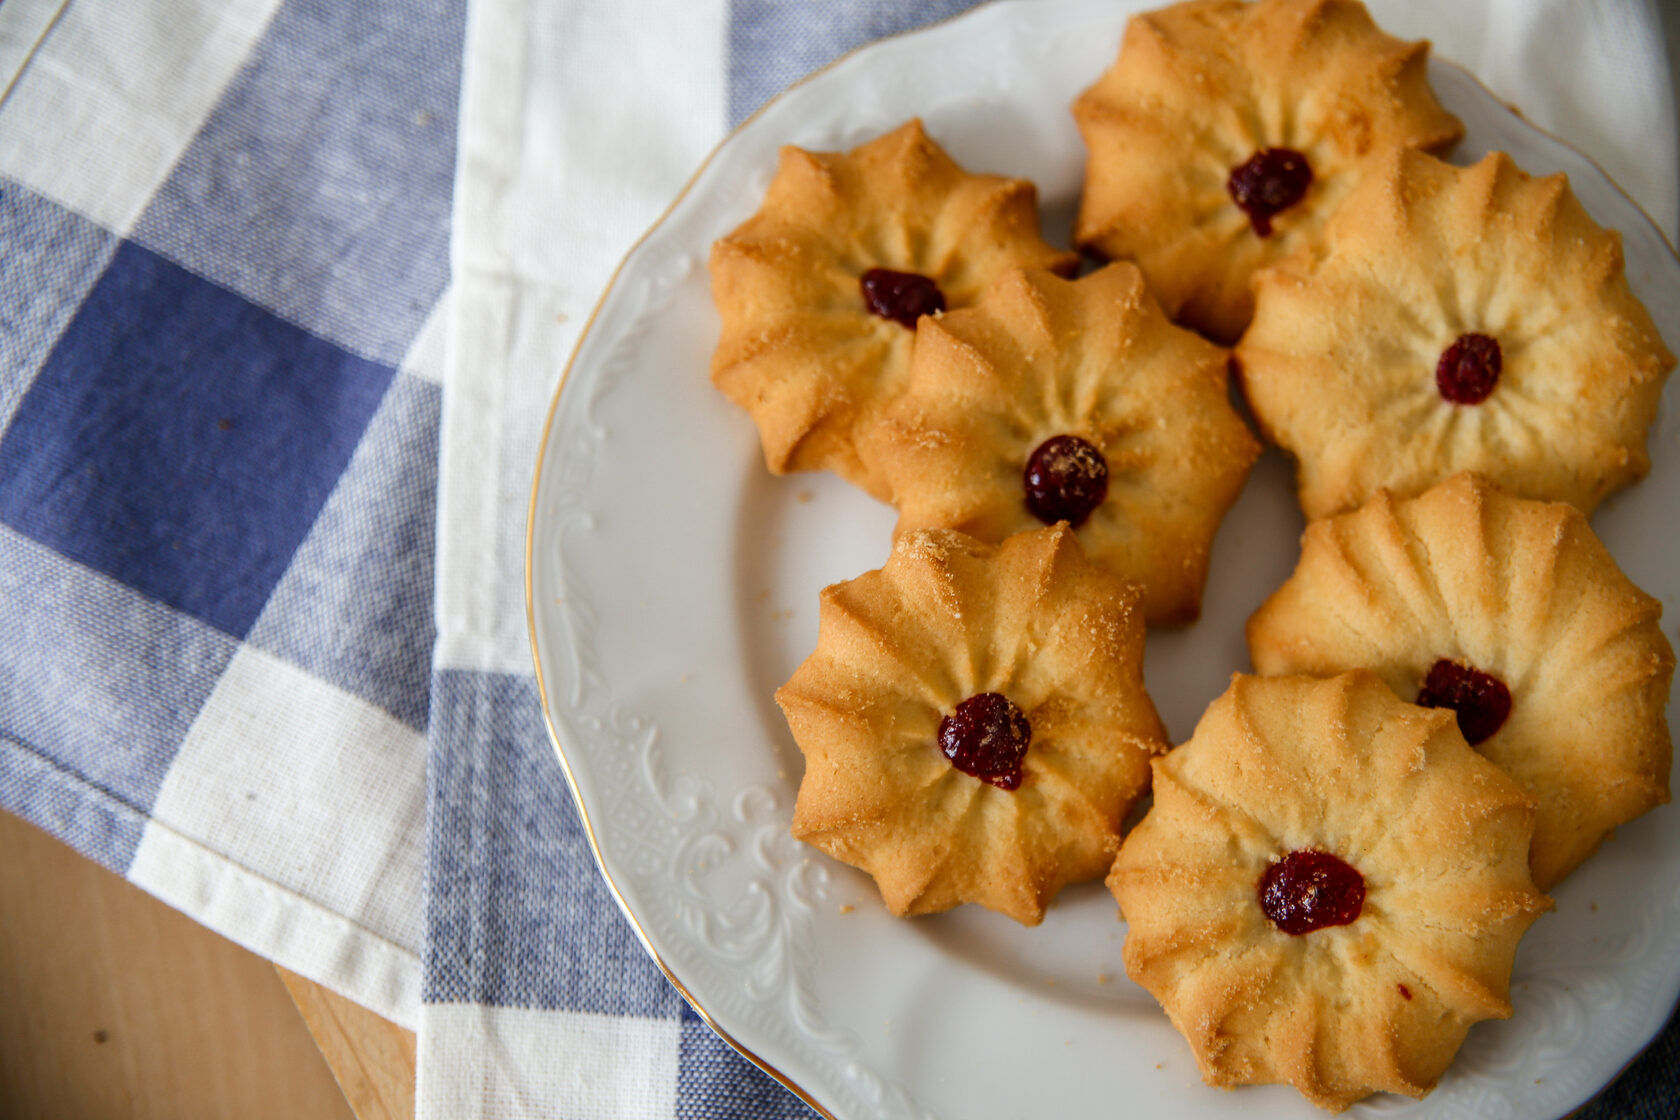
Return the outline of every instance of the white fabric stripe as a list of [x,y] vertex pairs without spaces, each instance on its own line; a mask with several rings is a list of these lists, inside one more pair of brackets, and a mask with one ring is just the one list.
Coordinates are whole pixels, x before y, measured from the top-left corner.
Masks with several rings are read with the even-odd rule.
[[509,4],[482,28],[474,28],[468,43],[468,89],[463,101],[453,258],[457,269],[481,270],[551,285],[584,303],[575,310],[586,314],[618,262],[634,240],[657,218],[722,135],[725,116],[723,80],[725,17],[720,0],[689,4],[663,0],[624,0],[616,4]]
[[0,102],[4,98],[16,79],[63,10],[69,0],[12,0],[0,5]]
[[524,536],[537,443],[559,364],[575,342],[576,328],[567,321],[565,297],[546,288],[479,273],[456,282],[450,328],[450,371],[444,397],[440,456],[437,579],[438,636],[433,667],[529,675],[532,665],[524,604]]
[[439,385],[443,382],[447,358],[448,331],[451,318],[452,291],[446,289],[431,310],[412,342],[400,365],[404,371],[431,384]]
[[454,292],[443,422],[438,547],[438,668],[530,673],[523,595],[523,534],[537,439],[553,391],[583,323],[621,257],[661,213],[723,132],[724,3],[639,0],[613,5],[506,2],[474,2],[469,11],[452,248]]
[[465,1120],[515,1120],[532,1117],[564,1117],[568,1120],[669,1120],[675,1109],[681,1042],[681,1021],[456,1004],[429,1004],[423,1009],[418,1051],[419,1081],[416,1116]]
[[410,1030],[418,1029],[421,1017],[421,960],[417,953],[388,941],[340,915],[235,864],[218,853],[153,821],[148,823],[128,874],[129,880],[213,930],[265,958],[324,985]]
[[119,3],[70,3],[0,106],[0,172],[120,235],[128,233],[249,54],[279,5],[278,0],[125,0]]
[[159,790],[151,815],[161,826],[215,848],[236,865],[339,914],[405,950],[418,953],[424,941],[425,736],[359,698],[263,651],[245,645],[235,654],[193,722]]
[[506,305],[511,284],[491,265],[473,263],[481,254],[480,242],[496,224],[486,210],[516,172],[526,74],[525,29],[531,17],[527,0],[480,1],[470,4],[466,32],[451,248],[453,295],[440,437],[436,669],[466,668],[490,672],[529,672],[530,661],[513,637],[522,633],[523,578],[508,583],[506,553],[525,514],[510,522],[504,516],[513,492],[502,480],[513,477],[501,431],[511,329]]

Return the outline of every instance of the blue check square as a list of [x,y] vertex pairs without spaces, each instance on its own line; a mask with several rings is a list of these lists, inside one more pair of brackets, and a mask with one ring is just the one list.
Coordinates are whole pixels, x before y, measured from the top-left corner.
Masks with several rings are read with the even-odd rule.
[[330,0],[289,0],[278,5],[262,37],[136,225],[133,239],[327,339],[375,360],[397,364],[449,281],[448,252],[465,4],[420,0],[387,0],[381,3],[335,3]]
[[350,354],[138,245],[120,246],[33,381],[0,445],[0,520],[53,549],[238,638],[246,635],[332,490],[395,373],[393,369]]
[[428,783],[428,884],[425,1000],[674,1019],[683,1001],[646,954],[595,866],[588,838],[547,735],[534,677],[447,669],[434,675]]
[[816,1113],[715,1034],[686,1003],[681,1010],[679,1077],[675,1120],[816,1120]]
[[976,4],[979,0],[922,0],[914,4],[884,3],[880,0],[730,0],[728,17],[727,108],[730,126],[739,124],[771,96],[848,51],[869,42],[956,15]]

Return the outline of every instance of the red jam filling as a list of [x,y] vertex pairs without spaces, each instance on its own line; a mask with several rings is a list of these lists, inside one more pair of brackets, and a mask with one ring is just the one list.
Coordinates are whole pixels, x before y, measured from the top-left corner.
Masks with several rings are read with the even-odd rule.
[[1480,744],[1496,733],[1509,716],[1512,703],[1509,688],[1498,678],[1469,666],[1445,659],[1438,659],[1430,669],[1416,700],[1419,705],[1437,708],[1450,708],[1455,712],[1460,731],[1471,746]]
[[953,714],[943,719],[939,731],[939,741],[942,752],[956,769],[1006,790],[1018,789],[1023,779],[1022,763],[1031,739],[1030,723],[1018,707],[1006,697],[997,693],[980,693],[962,701]]
[[865,304],[869,311],[882,318],[895,321],[914,331],[920,316],[945,311],[947,302],[934,280],[920,274],[873,268],[861,275],[860,286]]
[[1487,335],[1476,333],[1466,333],[1458,337],[1442,354],[1436,367],[1436,384],[1442,398],[1452,403],[1462,405],[1476,405],[1487,399],[1496,388],[1502,369],[1502,352],[1497,340]]
[[1278,929],[1292,935],[1300,935],[1324,928],[1350,924],[1360,916],[1365,895],[1365,882],[1361,873],[1331,853],[1314,850],[1297,850],[1272,863],[1261,878],[1258,891],[1261,909]]
[[1272,217],[1301,201],[1312,183],[1313,174],[1303,153],[1287,148],[1259,149],[1245,162],[1232,170],[1227,182],[1227,190],[1238,207],[1248,216],[1254,233],[1262,238],[1272,234]]
[[1106,497],[1108,489],[1108,469],[1106,459],[1094,445],[1077,436],[1059,435],[1042,442],[1029,458],[1023,473],[1026,505],[1032,514],[1047,525],[1064,520],[1074,527],[1080,526]]

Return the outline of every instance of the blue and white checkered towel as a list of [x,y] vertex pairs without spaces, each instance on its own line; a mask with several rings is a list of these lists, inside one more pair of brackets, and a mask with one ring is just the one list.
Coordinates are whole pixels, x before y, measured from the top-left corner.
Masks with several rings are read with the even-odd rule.
[[376,7],[260,0],[10,1],[0,7],[0,56],[9,66],[0,117],[0,803],[214,928],[411,1026],[420,1022],[425,873],[424,821],[434,614],[437,448],[464,5],[416,0]]
[[[395,0],[378,6],[295,0],[4,0],[0,14],[0,803],[231,938],[420,1031],[422,1117],[770,1117],[810,1115],[805,1105],[716,1040],[650,962],[598,877],[538,709],[522,604],[524,524],[538,433],[562,365],[616,263],[726,131],[766,97],[848,47],[967,8],[968,0]],[[1451,27],[1415,28],[1403,0],[1372,4],[1387,27],[1434,41],[1535,120],[1589,151],[1672,235],[1678,220],[1675,121],[1655,10],[1648,2],[1464,0]],[[1587,1115],[1672,1115],[1678,1106],[1674,1030]]]

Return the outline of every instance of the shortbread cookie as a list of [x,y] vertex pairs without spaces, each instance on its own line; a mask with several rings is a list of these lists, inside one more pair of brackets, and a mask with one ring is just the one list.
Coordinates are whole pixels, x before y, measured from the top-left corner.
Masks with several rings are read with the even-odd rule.
[[1669,800],[1671,741],[1664,716],[1675,660],[1659,624],[1662,605],[1629,582],[1575,507],[1509,497],[1474,475],[1458,475],[1409,501],[1380,492],[1358,511],[1308,525],[1297,570],[1249,621],[1247,631],[1253,663],[1258,672],[1331,674],[1358,667],[1373,670],[1405,699],[1454,709],[1466,738],[1539,802],[1531,858],[1534,880],[1548,890],[1591,854],[1612,829]]
[[1331,678],[1238,676],[1206,712],[1188,742],[1154,763],[1154,802],[1146,818],[1128,835],[1108,880],[1128,925],[1123,954],[1127,973],[1156,997],[1190,1045],[1206,1082],[1219,1087],[1288,1082],[1319,1107],[1338,1111],[1374,1091],[1421,1097],[1434,1087],[1475,1021],[1510,1017],[1509,979],[1518,940],[1549,901],[1532,886],[1526,859],[1534,806],[1517,785],[1467,746],[1449,713],[1405,704],[1373,674],[1358,672]]
[[848,153],[821,153],[786,146],[759,212],[713,246],[710,262],[713,294],[723,325],[712,363],[713,383],[753,416],[759,428],[767,466],[775,473],[829,468],[885,501],[885,484],[858,457],[854,436],[903,385],[919,316],[971,304],[988,282],[1009,265],[1072,270],[1078,261],[1072,253],[1052,247],[1039,236],[1035,187],[1023,180],[966,172],[926,135],[919,119]]
[[1570,190],[1565,175],[1531,178],[1502,153],[1492,153],[1470,168],[1457,168],[1417,152],[1388,155],[1330,221],[1322,247],[1256,275],[1256,317],[1236,350],[1244,388],[1263,431],[1297,458],[1300,502],[1310,518],[1352,508],[1380,488],[1413,495],[1460,469],[1482,472],[1519,497],[1569,501],[1588,513],[1608,493],[1641,478],[1650,469],[1645,442],[1673,356],[1625,280],[1620,236],[1593,223]]
[[1170,315],[1224,343],[1236,341],[1252,312],[1248,278],[1255,271],[1317,238],[1326,216],[1347,193],[1376,153],[1398,145],[1444,150],[1462,137],[1462,124],[1438,103],[1427,81],[1428,42],[1405,42],[1380,32],[1358,0],[1193,0],[1130,18],[1117,61],[1075,103],[1074,114],[1090,154],[1075,236],[1079,246],[1112,258],[1134,258]]
[[922,324],[907,389],[873,431],[872,458],[880,464],[900,511],[899,531],[931,526],[957,529],[991,542],[1042,524],[1069,521],[1092,561],[1143,587],[1145,617],[1153,623],[1196,619],[1214,535],[1261,448],[1228,400],[1227,352],[1165,318],[1134,265],[1118,262],[1073,282],[1042,271],[1009,270],[973,306]]
[[996,548],[943,529],[901,535],[884,568],[823,590],[817,648],[776,695],[807,763],[792,825],[795,836],[874,876],[889,909],[900,916],[936,912],[970,900],[1033,926],[1062,885],[1103,876],[1118,848],[1121,820],[1148,785],[1148,759],[1167,748],[1165,733],[1141,681],[1144,629],[1135,589],[1088,563],[1065,526],[1015,535]]

